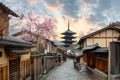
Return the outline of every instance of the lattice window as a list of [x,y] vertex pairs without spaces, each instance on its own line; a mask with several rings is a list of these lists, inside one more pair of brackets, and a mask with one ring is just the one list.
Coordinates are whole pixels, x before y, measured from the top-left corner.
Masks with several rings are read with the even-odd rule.
[[9,80],[19,80],[20,74],[19,75],[20,69],[19,71],[20,67],[19,69],[20,64],[20,60],[18,59],[12,59],[14,60],[10,60],[9,63]]

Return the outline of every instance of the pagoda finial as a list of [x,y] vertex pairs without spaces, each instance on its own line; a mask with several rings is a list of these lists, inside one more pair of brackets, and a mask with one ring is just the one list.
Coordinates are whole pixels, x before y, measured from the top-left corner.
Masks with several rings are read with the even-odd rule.
[[69,19],[68,21],[68,31],[69,29]]

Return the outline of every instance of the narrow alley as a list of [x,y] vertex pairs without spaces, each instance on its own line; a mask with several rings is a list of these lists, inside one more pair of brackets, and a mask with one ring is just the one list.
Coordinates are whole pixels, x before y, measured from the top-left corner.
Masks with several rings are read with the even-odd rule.
[[75,68],[74,70],[73,61],[69,59],[67,61],[62,64],[58,67],[57,67],[48,74],[48,76],[45,76],[47,77],[43,80],[90,80],[85,74],[79,73]]

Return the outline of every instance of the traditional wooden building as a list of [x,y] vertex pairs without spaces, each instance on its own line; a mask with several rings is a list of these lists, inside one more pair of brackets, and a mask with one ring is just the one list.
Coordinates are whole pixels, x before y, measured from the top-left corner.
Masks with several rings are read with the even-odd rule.
[[31,68],[30,70],[30,48],[33,47],[32,43],[24,41],[25,40],[18,39],[13,37],[9,37],[9,19],[8,15],[12,15],[16,17],[17,17],[19,16],[7,7],[4,4],[0,3],[0,80],[24,80],[31,77],[30,72]]
[[57,47],[54,43],[54,42],[48,39],[46,39],[45,43],[44,41],[45,49],[45,53],[52,52],[57,52]]
[[8,37],[9,33],[8,35],[9,31],[8,32],[9,23],[9,17],[8,16],[9,14],[14,16],[17,17],[19,16],[11,10],[3,4],[0,2],[0,36]]
[[60,56],[60,62],[59,60],[60,64],[62,61],[66,61],[67,59],[67,52],[66,48],[65,48],[62,46],[57,46],[57,51]]
[[59,41],[53,41],[54,45],[56,45],[57,51],[58,53],[61,57],[61,61],[64,60],[62,61],[66,61],[67,53],[67,49],[65,47],[61,46],[65,44]]
[[81,38],[78,43],[83,53],[83,60],[86,64],[87,62],[87,65],[93,69],[96,69],[105,73],[108,73],[108,53],[109,43],[113,41],[117,41],[119,39],[120,35],[120,25],[117,21],[116,23],[113,23],[108,26],[104,28],[94,32],[82,37]]
[[[45,39],[40,41],[37,43],[41,43],[39,45],[39,50],[42,50],[42,53],[46,53],[45,54],[52,51],[56,52],[57,51],[57,47],[58,46],[54,45],[53,41],[48,39]],[[12,35],[15,37],[22,39],[24,35],[21,31],[19,32],[18,32]],[[41,45],[43,47],[40,48]],[[30,32],[29,32],[30,34],[32,33]],[[37,35],[35,34],[34,34],[32,35]],[[34,50],[33,49],[33,51],[34,51]]]
[[117,41],[119,39],[120,35],[120,23],[119,25],[117,21],[116,23],[110,24],[110,25],[106,27],[101,29],[89,34],[82,37],[80,39],[78,43],[80,47],[81,48],[85,47],[89,45],[92,45],[98,43],[99,45],[99,46],[108,48],[109,46],[109,42],[113,41]]

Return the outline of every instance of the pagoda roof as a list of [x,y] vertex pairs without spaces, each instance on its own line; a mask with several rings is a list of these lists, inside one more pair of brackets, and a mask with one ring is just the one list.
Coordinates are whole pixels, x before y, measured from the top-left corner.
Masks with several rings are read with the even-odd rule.
[[77,37],[71,36],[64,36],[60,38],[67,39],[73,39]]
[[66,35],[69,34],[76,34],[76,32],[74,32],[69,29],[68,30],[60,34]]

